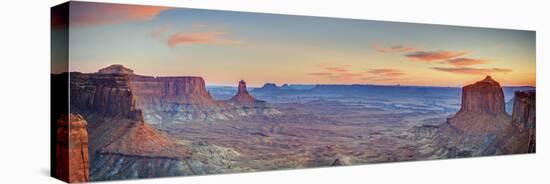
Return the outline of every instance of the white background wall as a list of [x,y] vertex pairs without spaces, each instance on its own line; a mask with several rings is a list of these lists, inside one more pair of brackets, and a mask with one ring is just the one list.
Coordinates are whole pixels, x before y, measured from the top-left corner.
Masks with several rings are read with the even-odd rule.
[[[495,1],[463,0],[446,1],[438,0],[357,0],[329,0],[321,2],[317,0],[189,0],[98,0],[105,2],[114,2],[228,10],[351,18],[408,22],[537,30],[537,85],[538,97],[537,154],[434,161],[426,161],[329,168],[219,175],[209,176],[167,178],[150,180],[136,180],[116,183],[234,183],[252,184],[263,183],[405,183],[548,183],[550,178],[550,157],[548,116],[549,92],[549,82],[548,64],[544,62],[549,60],[550,27],[549,28],[550,6],[542,0]],[[1,8],[0,25],[0,76],[0,183],[61,183],[49,176],[49,7],[64,2],[61,0],[11,1],[3,0]]]

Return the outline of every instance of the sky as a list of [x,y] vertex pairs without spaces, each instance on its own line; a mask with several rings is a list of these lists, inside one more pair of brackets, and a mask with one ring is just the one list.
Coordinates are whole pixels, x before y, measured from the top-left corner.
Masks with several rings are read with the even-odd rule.
[[121,64],[132,69],[138,74],[156,76],[202,76],[208,85],[227,85],[236,86],[239,80],[244,79],[249,86],[260,86],[268,82],[280,84],[361,84],[443,86],[462,86],[481,80],[488,74],[505,86],[535,86],[535,32],[529,31],[466,27],[330,18],[236,12],[148,6],[76,2],[72,2],[70,10],[69,53],[69,70],[88,73],[113,64]]

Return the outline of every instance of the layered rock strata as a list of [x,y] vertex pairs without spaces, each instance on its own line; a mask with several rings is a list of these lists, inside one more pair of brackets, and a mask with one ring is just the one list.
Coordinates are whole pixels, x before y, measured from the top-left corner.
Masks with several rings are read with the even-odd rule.
[[510,117],[505,113],[504,97],[502,89],[499,83],[494,80],[489,75],[484,79],[473,84],[463,87],[462,94],[462,103],[460,111],[455,115],[448,119],[448,123],[455,128],[467,134],[481,135],[491,133],[496,133],[501,131],[509,125]]
[[467,86],[463,87],[462,107],[459,112],[449,119],[447,123],[440,126],[435,136],[435,144],[437,148],[434,153],[436,157],[463,157],[507,154],[530,153],[535,151],[535,91],[516,91],[514,98],[514,106],[511,118],[505,111],[504,98],[502,94],[502,89],[498,83],[488,76],[483,80]]
[[[80,104],[85,104],[82,110],[88,110],[121,115],[121,112],[132,112],[132,109],[119,109],[122,107],[132,107],[125,104],[112,104],[115,103],[135,103],[134,107],[142,110],[144,115],[145,122],[152,124],[161,124],[165,125],[192,122],[201,122],[205,121],[212,122],[223,120],[227,120],[244,116],[257,115],[273,115],[281,113],[266,104],[268,103],[254,99],[246,90],[246,85],[243,80],[241,86],[238,93],[233,99],[227,101],[215,100],[206,89],[204,78],[195,76],[161,77],[146,76],[134,74],[132,70],[121,65],[112,65],[99,70],[96,77],[89,78],[89,75],[74,77],[74,80],[86,87],[85,81],[92,83],[101,76],[108,77],[114,77],[114,81],[103,81],[115,83],[125,80],[130,82],[122,86],[112,89],[103,87],[110,84],[100,84],[91,94],[74,99]],[[120,99],[105,99],[97,98],[94,96],[120,96]],[[135,102],[133,102],[128,98],[128,94],[116,94],[128,92],[131,89]]]
[[60,159],[57,159],[57,166],[55,173],[57,173],[60,179],[70,183],[89,182],[89,163],[88,146],[87,123],[79,114],[68,114],[70,115],[65,115],[59,118],[57,122],[58,127],[56,131],[57,136],[56,153]]
[[148,123],[159,124],[179,123],[193,121],[205,121],[226,120],[235,116],[229,111],[230,109],[225,103],[214,100],[205,87],[205,81],[200,77],[156,77],[133,75],[130,77],[133,90],[136,98],[137,106],[144,110],[144,117]]
[[502,151],[507,154],[528,153],[536,153],[536,91],[519,91],[515,93],[514,99],[514,103],[512,115],[512,125],[507,128],[506,135],[503,142],[501,146]]
[[71,84],[71,112],[80,113],[88,122],[89,145],[90,169],[90,180],[94,181],[118,179],[139,178],[203,174],[207,172],[204,162],[191,159],[192,154],[189,147],[178,143],[149,126],[144,120],[142,110],[136,109],[134,96],[129,84],[129,76],[121,74],[92,74],[70,73]]

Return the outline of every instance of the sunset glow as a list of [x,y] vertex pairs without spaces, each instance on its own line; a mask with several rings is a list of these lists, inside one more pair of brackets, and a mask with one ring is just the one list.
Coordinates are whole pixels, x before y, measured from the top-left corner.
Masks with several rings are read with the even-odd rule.
[[297,84],[361,84],[447,86],[460,86],[480,80],[486,75],[491,75],[503,85],[521,86],[526,85],[535,86],[535,32],[526,31],[449,26],[343,19],[220,11],[128,5],[110,5],[79,2],[72,3],[70,41],[70,71],[94,72],[103,67],[113,64],[123,64],[139,74],[158,76],[202,76],[209,85],[236,85],[238,80],[245,79],[250,86],[260,86],[267,82]]

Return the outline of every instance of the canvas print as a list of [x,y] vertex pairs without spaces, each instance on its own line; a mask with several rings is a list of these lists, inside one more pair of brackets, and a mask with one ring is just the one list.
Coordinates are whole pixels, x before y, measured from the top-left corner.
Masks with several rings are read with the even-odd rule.
[[52,104],[51,133],[52,175],[67,182],[81,182],[160,177],[200,175],[382,163],[532,153],[536,150],[536,123],[535,31],[452,26],[270,14],[72,1],[52,8],[51,26],[52,46],[51,65]]

